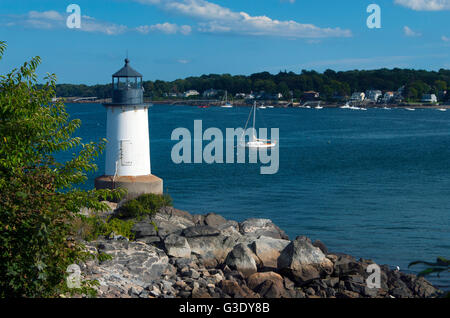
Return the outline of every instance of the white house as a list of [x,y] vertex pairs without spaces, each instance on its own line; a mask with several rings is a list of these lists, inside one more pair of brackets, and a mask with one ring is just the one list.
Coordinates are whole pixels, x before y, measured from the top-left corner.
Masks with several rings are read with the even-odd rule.
[[350,100],[355,101],[364,101],[365,99],[365,93],[361,92],[356,92],[354,93],[353,93],[350,99]]
[[186,91],[183,95],[183,97],[187,98],[188,97],[193,96],[197,96],[201,94],[198,91],[194,90],[188,90],[190,91]]
[[437,102],[437,98],[435,94],[424,94],[421,101],[425,103],[435,103]]

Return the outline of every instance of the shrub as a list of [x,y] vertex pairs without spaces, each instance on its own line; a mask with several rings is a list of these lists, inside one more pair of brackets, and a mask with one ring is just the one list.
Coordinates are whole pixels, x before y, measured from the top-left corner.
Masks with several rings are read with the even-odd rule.
[[[55,92],[56,79],[54,75],[47,75],[44,85],[37,85],[36,70],[41,58],[36,57],[22,66],[0,77],[0,263],[0,297],[50,297],[57,296],[66,291],[66,270],[69,265],[79,263],[88,257],[88,253],[84,251],[83,245],[69,238],[75,237],[74,224],[80,217],[79,210],[84,207],[94,210],[106,210],[107,206],[98,201],[117,198],[124,194],[120,191],[98,190],[84,191],[75,187],[87,181],[87,173],[97,168],[94,160],[103,149],[105,142],[84,144],[80,138],[71,136],[80,126],[80,120],[70,120],[63,102],[52,102]],[[60,152],[66,152],[72,149],[74,156],[65,162],[58,162],[54,155]],[[6,47],[5,43],[0,41],[0,61]]]
[[166,194],[165,195],[149,194],[144,194],[134,199],[130,200],[126,202],[119,208],[118,215],[121,218],[134,218],[141,219],[147,216],[152,218],[160,208],[167,206],[172,206],[172,200],[170,196]]

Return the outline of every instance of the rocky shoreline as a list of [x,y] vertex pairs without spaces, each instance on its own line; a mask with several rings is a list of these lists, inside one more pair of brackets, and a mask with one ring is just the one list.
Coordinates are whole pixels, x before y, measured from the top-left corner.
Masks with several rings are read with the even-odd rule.
[[225,219],[218,214],[196,215],[170,207],[164,207],[152,218],[158,229],[147,218],[134,225],[135,242],[116,235],[85,243],[89,251],[110,254],[111,259],[101,261],[93,260],[82,264],[83,278],[99,280],[98,297],[107,298],[251,298],[420,298],[439,297],[442,293],[423,278],[393,270],[386,265],[381,265],[381,288],[369,288],[365,280],[370,276],[366,269],[373,261],[356,258],[349,255],[329,252],[324,244],[319,241],[312,242],[302,235],[291,241],[285,233],[269,219],[249,219],[240,223]]

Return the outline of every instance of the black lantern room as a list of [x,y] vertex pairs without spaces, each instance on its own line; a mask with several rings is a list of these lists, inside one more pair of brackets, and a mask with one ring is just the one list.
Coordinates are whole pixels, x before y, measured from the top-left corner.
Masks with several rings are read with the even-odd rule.
[[129,65],[130,63],[128,57],[125,61],[125,66],[117,72],[112,76],[112,81],[113,95],[111,104],[106,104],[106,106],[139,106],[144,105],[143,94],[143,90],[142,81],[143,77],[140,73],[136,71]]

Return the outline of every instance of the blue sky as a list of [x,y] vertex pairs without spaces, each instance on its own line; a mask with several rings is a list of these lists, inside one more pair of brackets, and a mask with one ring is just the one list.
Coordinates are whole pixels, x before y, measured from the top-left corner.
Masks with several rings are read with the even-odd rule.
[[[0,5],[0,39],[9,42],[5,58],[0,63],[0,73],[4,73],[36,55],[43,59],[39,74],[56,73],[59,83],[81,83],[92,84],[109,82],[112,73],[121,68],[127,49],[133,66],[142,73],[147,80],[168,80],[213,73],[248,74],[264,71],[275,73],[284,70],[299,72],[302,68],[323,71],[328,68],[339,70],[387,68],[395,67],[434,70],[450,67],[450,0],[373,0],[369,1],[303,0],[70,0],[1,0]],[[369,29],[366,24],[367,16],[366,7],[374,2],[381,7],[381,29]],[[81,29],[68,29],[66,8],[71,2],[81,7]]]

